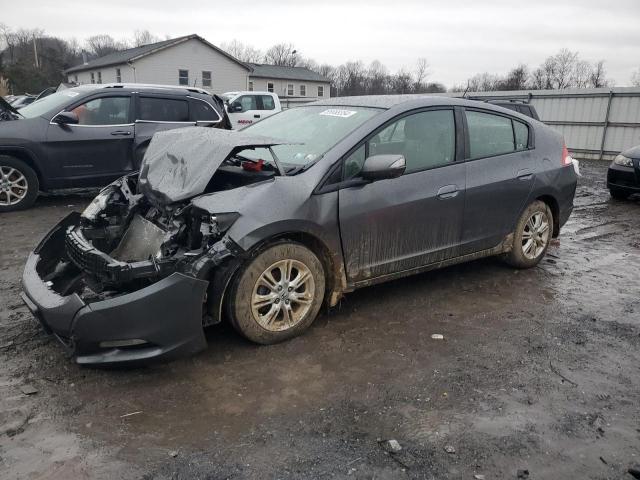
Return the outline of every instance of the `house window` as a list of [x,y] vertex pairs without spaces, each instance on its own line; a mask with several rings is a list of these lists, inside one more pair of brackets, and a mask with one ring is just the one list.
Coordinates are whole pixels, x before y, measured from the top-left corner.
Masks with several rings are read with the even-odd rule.
[[267,91],[271,93],[275,92],[274,91],[274,83],[270,82],[267,85]]
[[121,70],[122,69],[118,68],[116,70],[116,81],[117,83],[121,83],[122,81],[121,74]]
[[323,97],[324,95],[324,86],[318,86],[317,91],[317,96],[319,97]]
[[300,85],[299,90],[300,92],[300,96],[306,96],[306,85]]
[[253,81],[249,81],[248,84],[248,89],[249,91],[253,91],[254,89],[254,85]]
[[202,71],[202,86],[205,87],[211,87],[212,83],[211,76],[211,71]]
[[98,82],[96,83],[101,84],[102,82],[102,77],[101,72],[98,72],[97,76],[98,80]]
[[289,96],[293,96],[294,94],[294,85],[292,84],[288,84],[287,87],[287,95]]
[[90,79],[92,84],[96,83],[95,82],[95,76],[94,72],[91,72],[90,75]]
[[189,86],[189,71],[180,69],[179,72],[179,85]]

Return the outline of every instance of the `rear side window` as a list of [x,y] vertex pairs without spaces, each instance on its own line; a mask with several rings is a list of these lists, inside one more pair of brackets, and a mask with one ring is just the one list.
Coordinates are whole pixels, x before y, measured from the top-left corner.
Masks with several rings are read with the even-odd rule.
[[148,121],[177,122],[185,122],[189,121],[189,115],[188,104],[186,100],[173,99],[153,97],[139,97],[139,103],[140,109],[138,119]]
[[472,111],[466,111],[466,116],[468,129],[470,152],[470,159],[486,157],[510,153],[515,151],[514,135],[513,131],[512,122],[510,118],[487,113]]
[[260,110],[274,110],[275,108],[275,103],[273,97],[268,95],[262,95],[260,96],[259,97],[259,104]]
[[215,109],[205,101],[197,100],[192,100],[191,105],[191,110],[192,120],[197,121],[219,121],[220,117]]
[[527,125],[519,121],[513,120],[514,135],[515,141],[515,146],[518,151],[527,149],[528,145],[529,129]]

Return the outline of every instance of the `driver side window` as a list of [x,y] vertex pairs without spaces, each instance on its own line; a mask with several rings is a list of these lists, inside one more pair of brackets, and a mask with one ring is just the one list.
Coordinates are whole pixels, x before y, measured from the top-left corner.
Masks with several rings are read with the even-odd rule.
[[103,97],[90,100],[76,107],[71,110],[79,119],[78,125],[90,125],[94,126],[105,125],[103,126],[125,124],[130,123],[129,115],[130,97]]
[[344,160],[344,180],[357,177],[360,173],[366,156],[386,154],[398,154],[405,156],[406,166],[406,174],[445,165],[455,161],[455,130],[454,111],[449,109],[425,111],[405,116],[383,128]]

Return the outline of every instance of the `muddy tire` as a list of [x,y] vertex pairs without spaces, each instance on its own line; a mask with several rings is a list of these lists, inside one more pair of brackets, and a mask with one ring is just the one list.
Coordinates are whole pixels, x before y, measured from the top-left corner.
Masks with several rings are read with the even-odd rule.
[[630,195],[628,192],[622,189],[612,188],[608,189],[612,198],[618,200],[627,200]]
[[514,232],[513,246],[512,251],[504,255],[503,259],[510,265],[516,268],[531,268],[538,264],[545,255],[553,235],[553,215],[548,205],[541,201],[535,201],[527,207],[519,219]]
[[39,182],[35,171],[24,162],[16,158],[10,156],[0,155],[0,212],[6,212],[24,209],[28,208],[33,205],[38,195],[39,186]]
[[313,252],[301,244],[289,242],[284,242],[270,246],[255,257],[240,271],[232,285],[229,298],[228,309],[234,328],[249,340],[261,344],[274,344],[291,338],[301,334],[313,323],[321,307],[325,291],[325,273],[321,262]]

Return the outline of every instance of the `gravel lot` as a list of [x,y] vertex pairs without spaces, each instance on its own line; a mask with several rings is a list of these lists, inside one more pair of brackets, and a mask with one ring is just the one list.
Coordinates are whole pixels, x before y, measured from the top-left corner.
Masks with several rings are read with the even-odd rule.
[[[0,215],[0,477],[13,479],[326,478],[413,478],[428,479],[519,478],[542,479],[625,479],[627,469],[640,461],[640,201],[621,202],[610,200],[604,184],[606,164],[585,161],[572,217],[540,266],[527,271],[515,271],[491,258],[364,289],[348,295],[337,309],[320,317],[307,335],[281,345],[262,347],[245,342],[224,324],[208,331],[209,349],[196,357],[136,370],[100,370],[81,368],[66,359],[57,343],[44,334],[19,298],[21,273],[27,254],[58,219],[88,203],[90,195],[51,197],[40,200],[34,210]],[[388,454],[383,440],[396,439],[401,452]],[[444,340],[432,340],[431,334],[443,334]]]

